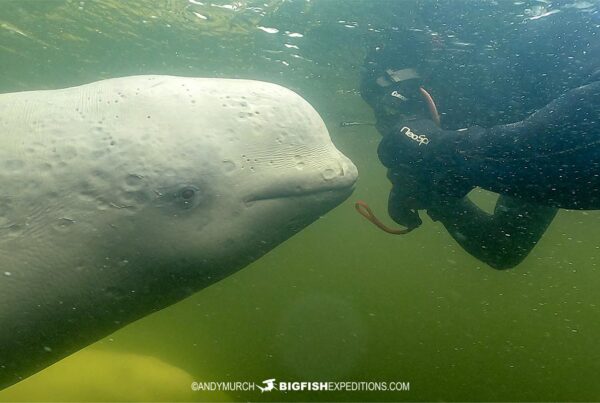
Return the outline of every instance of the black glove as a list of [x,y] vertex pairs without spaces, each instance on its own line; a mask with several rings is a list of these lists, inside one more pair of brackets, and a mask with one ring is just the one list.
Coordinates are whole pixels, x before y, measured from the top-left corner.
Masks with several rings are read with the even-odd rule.
[[439,128],[430,120],[413,121],[406,125],[398,125],[382,139],[378,149],[379,158],[388,169],[388,176],[394,187],[390,196],[388,209],[391,217],[400,224],[408,226],[417,226],[421,223],[416,210],[427,209],[433,206],[442,206],[452,200],[463,197],[474,187],[469,179],[462,174],[461,169],[462,156],[456,152],[455,144],[463,134],[452,131],[444,131]]
[[391,218],[397,223],[411,230],[420,226],[422,222],[416,209],[408,207],[415,204],[411,194],[407,193],[406,190],[412,187],[400,185],[396,182],[390,192],[388,203],[388,212]]

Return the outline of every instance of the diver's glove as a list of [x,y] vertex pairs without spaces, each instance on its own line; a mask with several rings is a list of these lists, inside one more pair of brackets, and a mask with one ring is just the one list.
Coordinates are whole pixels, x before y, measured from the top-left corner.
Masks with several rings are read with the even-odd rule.
[[[410,192],[415,186],[414,178],[407,175],[399,175],[394,178],[393,187],[389,194],[388,203],[388,213],[395,222],[410,230],[417,228],[423,223],[419,216],[417,209],[410,207],[415,205],[414,201],[414,197]],[[389,171],[388,178],[391,174]]]
[[420,224],[417,211],[435,206],[442,206],[452,200],[464,197],[474,186],[470,177],[464,168],[465,157],[459,152],[457,147],[465,133],[453,131],[445,131],[439,128],[430,120],[420,120],[408,123],[396,125],[382,140],[378,149],[378,154],[381,161],[388,169],[388,176],[394,187],[391,194],[388,209],[391,217],[399,224],[414,227]]

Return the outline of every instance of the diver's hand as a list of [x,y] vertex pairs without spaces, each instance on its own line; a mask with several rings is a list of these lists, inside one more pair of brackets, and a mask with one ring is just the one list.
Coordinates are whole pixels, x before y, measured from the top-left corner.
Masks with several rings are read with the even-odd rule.
[[462,134],[452,131],[444,131],[439,128],[430,120],[419,120],[403,125],[399,124],[381,140],[378,150],[378,154],[381,161],[388,169],[388,179],[398,188],[397,192],[404,195],[402,199],[404,208],[415,210],[426,209],[433,205],[442,205],[448,200],[461,198],[469,192],[473,187],[468,178],[462,174],[461,165],[462,156],[457,153],[455,144]]
[[[416,215],[416,211],[426,209],[440,198],[435,185],[435,150],[436,144],[431,144],[431,138],[439,137],[440,130],[431,120],[412,121],[410,126],[396,125],[393,131],[382,139],[378,149],[379,158],[388,169],[388,178],[392,183],[394,187],[390,195],[389,211],[392,217],[402,215],[406,221],[410,215],[407,211],[412,210]],[[412,219],[415,223],[417,219]]]
[[[393,181],[394,185],[390,193],[388,201],[388,213],[395,222],[411,230],[420,226],[422,221],[419,215],[419,210],[426,210],[427,215],[434,221],[442,220],[449,212],[454,210],[461,199],[457,198],[448,198],[435,192],[429,191],[427,187],[422,186],[408,175],[395,175]],[[394,174],[387,174],[390,176]]]
[[[388,170],[388,177],[393,185],[390,195],[388,209],[393,219],[396,216],[405,216],[409,213],[405,210],[410,210],[415,212],[419,210],[426,210],[433,208],[442,207],[451,202],[454,198],[441,194],[436,191],[435,184],[429,180],[418,175],[413,175],[411,172],[403,171]],[[400,224],[405,224],[398,220],[394,220]]]
[[383,165],[390,169],[397,169],[401,168],[422,170],[425,163],[433,159],[437,150],[442,143],[443,131],[439,128],[430,120],[419,120],[415,121],[396,124],[382,139],[378,148],[378,155]]
[[388,213],[395,222],[411,230],[420,226],[422,223],[418,213],[418,208],[413,207],[418,204],[409,193],[405,192],[406,188],[394,184],[388,199]]

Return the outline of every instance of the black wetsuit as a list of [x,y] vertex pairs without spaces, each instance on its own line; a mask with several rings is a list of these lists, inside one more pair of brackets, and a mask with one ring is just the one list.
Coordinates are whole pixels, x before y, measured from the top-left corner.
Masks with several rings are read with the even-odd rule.
[[[379,148],[379,156],[384,165],[389,168],[389,176],[394,186],[390,198],[389,213],[396,221],[410,226],[412,216],[406,212],[425,208],[431,217],[442,222],[457,241],[470,253],[496,268],[509,268],[519,263],[531,250],[555,216],[557,208],[580,209],[600,209],[600,81],[570,91],[521,122],[487,128],[474,127],[463,131],[444,131],[428,120],[423,120],[403,123],[391,129],[383,138]],[[471,202],[465,195],[476,186],[501,194],[493,215],[486,213]],[[426,145],[404,135],[407,127],[411,133],[428,139]]]
[[456,138],[457,151],[463,156],[466,170],[478,186],[502,194],[512,196],[538,204],[569,209],[600,209],[600,81],[571,90],[521,122],[493,127],[489,129],[470,129],[466,135],[459,134]]
[[[420,183],[435,186],[431,190],[444,199],[463,197],[475,186],[532,203],[551,207],[571,209],[600,209],[600,81],[571,90],[522,121],[488,128],[473,127],[460,131],[447,131],[439,128],[429,120],[402,122],[385,135],[379,147],[379,156],[385,167],[415,176]],[[407,128],[418,136],[425,136],[427,143],[416,141],[403,133]]]
[[[389,200],[389,213],[396,222],[411,228],[421,224],[417,211],[424,210],[435,220],[441,221],[456,241],[471,254],[495,268],[511,268],[525,258],[543,234],[559,208],[600,209],[600,83],[598,79],[598,47],[594,41],[587,46],[572,42],[573,53],[587,48],[585,64],[566,58],[563,72],[551,70],[560,80],[553,85],[546,83],[547,90],[527,92],[537,72],[529,68],[535,61],[532,53],[522,66],[530,76],[520,88],[510,79],[516,72],[504,72],[506,78],[482,93],[492,97],[480,103],[470,84],[474,74],[468,74],[470,68],[482,70],[481,60],[468,64],[469,57],[477,59],[480,54],[459,55],[467,65],[463,79],[458,75],[432,67],[436,63],[446,65],[449,57],[431,60],[434,51],[411,33],[403,33],[401,41],[394,40],[372,52],[367,59],[361,81],[361,95],[375,110],[378,129],[384,136],[379,148],[379,156],[393,185]],[[462,130],[442,130],[426,119],[426,107],[417,90],[420,85],[427,85],[443,110],[456,111],[442,117],[442,127],[455,129],[471,126]],[[487,214],[468,199],[467,193],[477,186],[500,194],[493,214]],[[513,70],[524,56],[516,51],[506,51],[505,56]],[[549,52],[543,48],[538,57],[541,67]],[[496,111],[490,107],[494,95],[500,97]],[[560,36],[562,30],[554,24],[548,28]],[[565,52],[564,40],[556,51]],[[472,126],[474,122],[490,128]],[[536,33],[536,38],[543,38],[543,33]],[[541,79],[548,75],[540,70]]]

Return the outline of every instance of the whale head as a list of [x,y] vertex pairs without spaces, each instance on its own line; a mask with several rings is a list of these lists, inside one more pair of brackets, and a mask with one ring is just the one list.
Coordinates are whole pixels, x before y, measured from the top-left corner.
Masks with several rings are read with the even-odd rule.
[[334,147],[322,119],[308,103],[292,91],[276,85],[255,81],[152,76],[139,76],[107,80],[62,90],[26,92],[0,95],[1,124],[6,134],[0,153],[0,182],[4,193],[0,197],[0,250],[7,274],[0,283],[0,384],[11,384],[131,322],[178,301],[246,266],[345,200],[351,193],[358,174],[355,165]]
[[[312,222],[347,198],[352,191],[357,177],[357,170],[350,160],[336,149],[321,118],[305,100],[291,91],[279,86],[262,82],[239,80],[165,78],[152,76],[138,79],[149,86],[147,95],[136,102],[137,112],[119,127],[107,128],[110,133],[120,132],[124,146],[126,165],[115,174],[111,188],[119,190],[113,204],[124,207],[128,224],[124,231],[140,253],[169,265],[169,271],[197,272],[202,286],[207,278],[204,270],[211,271],[211,278],[224,276],[256,259]],[[124,85],[117,83],[105,82],[106,86],[114,85],[122,92]],[[175,265],[169,262],[185,260],[188,264]],[[107,162],[110,167],[120,162]],[[143,97],[141,88],[136,97]]]

